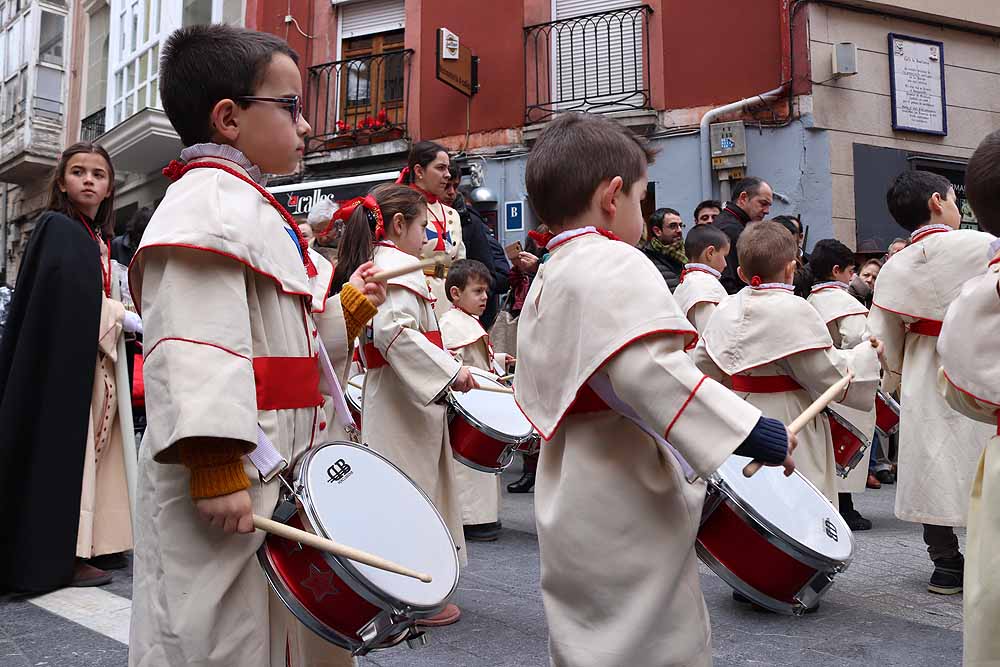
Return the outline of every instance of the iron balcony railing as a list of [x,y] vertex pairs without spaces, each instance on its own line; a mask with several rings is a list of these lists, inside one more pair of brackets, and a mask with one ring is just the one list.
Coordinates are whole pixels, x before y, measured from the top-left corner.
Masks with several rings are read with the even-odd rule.
[[629,8],[598,13],[529,26],[524,29],[526,96],[526,124],[544,121],[554,114],[563,111],[603,112],[650,108],[649,18],[653,10],[648,4]]
[[105,109],[103,108],[86,117],[81,122],[81,130],[80,137],[81,141],[92,142],[105,133]]
[[341,60],[309,67],[306,106],[307,119],[312,125],[314,133],[307,142],[306,152],[316,152],[382,142],[407,137],[409,73],[412,49],[405,49]]

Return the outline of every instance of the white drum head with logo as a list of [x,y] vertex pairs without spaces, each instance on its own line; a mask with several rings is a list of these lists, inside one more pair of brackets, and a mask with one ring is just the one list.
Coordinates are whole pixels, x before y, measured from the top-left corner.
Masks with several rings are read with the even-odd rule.
[[[515,402],[513,394],[492,392],[474,389],[468,392],[452,392],[451,401],[456,410],[481,431],[500,440],[510,442],[519,442],[531,436],[533,428]],[[495,378],[484,371],[471,369],[477,384],[510,390]]]
[[734,455],[728,458],[716,473],[745,508],[784,535],[821,556],[840,562],[850,561],[853,551],[853,538],[850,530],[838,512],[816,487],[797,471],[787,478],[782,467],[763,467],[751,478],[745,478],[741,470],[750,462],[750,458]]
[[458,583],[459,563],[454,542],[441,516],[427,497],[408,477],[386,459],[367,448],[350,443],[334,442],[309,451],[303,461],[298,480],[304,485],[305,509],[314,526],[332,540],[381,556],[417,571],[430,574],[433,582],[427,583],[341,558],[373,587],[392,599],[417,608],[431,608],[439,605],[451,595]]
[[365,379],[365,373],[361,373],[350,378],[349,382],[345,388],[345,396],[350,406],[361,412],[363,395],[363,390]]

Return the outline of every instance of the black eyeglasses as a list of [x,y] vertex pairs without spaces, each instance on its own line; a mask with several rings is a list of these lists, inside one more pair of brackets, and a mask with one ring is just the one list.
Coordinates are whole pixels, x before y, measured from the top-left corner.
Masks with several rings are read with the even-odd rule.
[[296,95],[291,97],[283,97],[279,98],[275,97],[243,96],[236,98],[235,101],[242,103],[265,102],[275,103],[287,107],[291,115],[293,124],[297,124],[302,114],[302,107],[300,97]]

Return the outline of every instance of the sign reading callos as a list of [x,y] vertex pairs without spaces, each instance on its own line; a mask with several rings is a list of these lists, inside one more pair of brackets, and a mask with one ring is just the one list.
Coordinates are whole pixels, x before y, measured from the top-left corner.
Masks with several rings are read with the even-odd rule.
[[469,97],[473,96],[479,90],[478,73],[479,58],[473,55],[471,49],[460,42],[459,36],[444,28],[439,28],[437,44],[436,77],[441,81]]

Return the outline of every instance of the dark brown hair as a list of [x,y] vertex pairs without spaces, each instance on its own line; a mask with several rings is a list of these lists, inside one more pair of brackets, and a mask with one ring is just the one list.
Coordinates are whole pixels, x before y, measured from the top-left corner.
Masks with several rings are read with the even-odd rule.
[[445,287],[449,300],[452,300],[451,293],[451,287],[456,287],[463,291],[471,282],[478,282],[485,283],[488,288],[492,286],[493,278],[485,264],[477,260],[471,259],[463,259],[454,263],[449,269]]
[[525,178],[529,200],[536,215],[557,232],[567,220],[579,216],[588,209],[594,192],[601,183],[617,176],[621,176],[626,193],[646,174],[648,165],[653,161],[656,152],[642,139],[623,126],[598,114],[576,113],[565,113],[556,117],[543,132],[532,148],[527,164]]
[[448,153],[446,148],[435,142],[425,140],[413,144],[408,155],[407,167],[408,171],[405,176],[404,182],[410,184],[415,183],[415,177],[414,168],[418,165],[426,169],[435,159],[440,152]]
[[798,249],[796,238],[782,225],[772,220],[749,223],[740,236],[737,245],[738,265],[748,279],[756,276],[765,282],[781,274],[788,264],[796,260]]
[[965,179],[967,197],[981,228],[995,235],[1000,235],[1000,129],[988,135],[979,145],[968,163]]
[[88,142],[78,142],[66,148],[62,153],[50,179],[49,190],[49,198],[46,209],[59,212],[71,217],[76,217],[83,214],[70,200],[67,194],[60,189],[64,181],[65,173],[69,160],[74,156],[80,154],[97,154],[107,162],[110,193],[108,197],[101,203],[93,221],[95,228],[100,230],[105,239],[109,240],[113,232],[112,228],[114,207],[115,174],[113,164],[109,155],[103,147],[97,144]]
[[212,141],[211,111],[222,100],[255,95],[275,54],[284,54],[298,64],[298,56],[285,41],[275,35],[222,24],[191,26],[174,31],[164,44],[160,67],[160,93],[164,111],[185,146]]
[[928,223],[931,218],[929,201],[934,194],[938,194],[944,200],[953,187],[948,179],[938,174],[919,170],[912,170],[901,173],[895,180],[886,194],[887,206],[892,216],[900,226],[911,232]]
[[687,235],[684,241],[685,253],[691,262],[697,262],[699,258],[709,246],[720,250],[731,243],[729,237],[721,230],[713,225],[696,225]]
[[[343,286],[358,267],[373,258],[376,220],[373,214],[361,206],[357,206],[346,224],[338,246],[337,262],[331,285],[331,294],[339,293]],[[426,201],[420,193],[408,187],[394,184],[381,184],[369,191],[379,205],[386,229],[392,224],[392,219],[397,213],[402,214],[408,225],[412,223],[419,214],[426,209]]]

